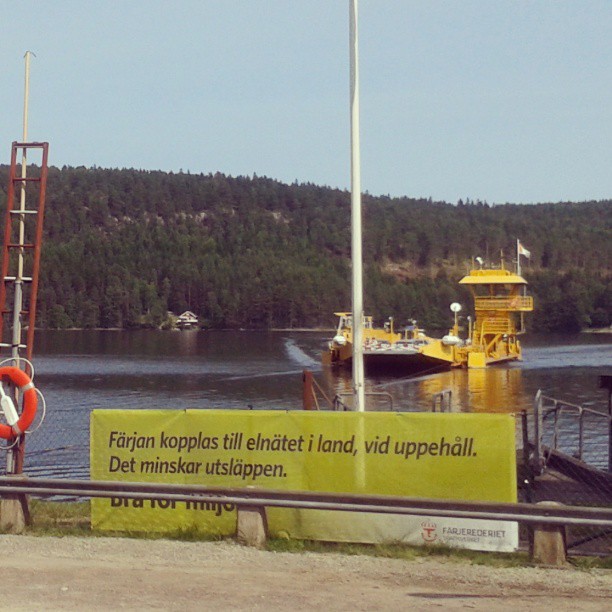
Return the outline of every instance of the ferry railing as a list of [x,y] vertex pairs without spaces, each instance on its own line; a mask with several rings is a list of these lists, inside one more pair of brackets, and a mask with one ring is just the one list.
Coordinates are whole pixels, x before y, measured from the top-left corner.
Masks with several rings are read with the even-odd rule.
[[496,334],[512,333],[512,324],[507,320],[497,318],[487,317],[483,322],[481,331],[481,335]]
[[[315,379],[312,372],[308,370],[303,370],[303,410],[321,410],[317,393],[320,394],[327,404],[328,409],[335,411],[350,411],[351,407],[346,403],[345,398],[353,397],[353,393],[340,393],[336,394],[332,401]],[[366,392],[365,396],[371,398],[383,397],[387,402],[389,410],[394,411],[394,404],[392,395],[387,392]]]
[[[337,393],[334,399],[333,409],[339,411],[351,411],[350,406],[342,399],[353,397],[353,393],[347,393]],[[383,398],[387,401],[390,411],[394,411],[394,403],[393,396],[387,392],[365,392],[365,398]]]
[[485,296],[475,298],[475,310],[497,310],[501,311],[505,310],[514,311],[529,311],[533,310],[533,298],[530,296],[493,297],[483,297]]

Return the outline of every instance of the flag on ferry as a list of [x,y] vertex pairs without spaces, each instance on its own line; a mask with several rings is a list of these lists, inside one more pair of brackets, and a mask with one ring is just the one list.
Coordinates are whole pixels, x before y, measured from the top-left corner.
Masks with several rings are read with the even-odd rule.
[[517,241],[518,247],[518,254],[530,258],[530,251],[525,248],[524,247],[520,242],[521,241]]

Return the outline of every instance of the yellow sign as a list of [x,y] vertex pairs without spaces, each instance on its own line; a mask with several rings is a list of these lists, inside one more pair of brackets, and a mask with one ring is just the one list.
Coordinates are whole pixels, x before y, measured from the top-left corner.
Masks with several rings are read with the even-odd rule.
[[[91,478],[98,480],[200,484],[214,486],[263,488],[509,502],[516,501],[515,424],[512,416],[500,414],[362,413],[213,410],[95,410],[91,422]],[[235,509],[232,505],[167,502],[148,500],[93,500],[92,521],[94,529],[164,531],[191,529],[226,535],[235,532]],[[298,537],[370,541],[384,539],[384,527],[407,517],[387,517],[363,514],[341,512],[270,509],[268,516],[271,532]]]

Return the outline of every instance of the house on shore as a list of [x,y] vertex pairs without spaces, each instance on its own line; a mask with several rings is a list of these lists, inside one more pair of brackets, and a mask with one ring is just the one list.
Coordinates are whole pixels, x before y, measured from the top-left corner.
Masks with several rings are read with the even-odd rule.
[[180,329],[197,329],[199,326],[199,322],[197,317],[192,311],[186,311],[177,317],[177,327]]

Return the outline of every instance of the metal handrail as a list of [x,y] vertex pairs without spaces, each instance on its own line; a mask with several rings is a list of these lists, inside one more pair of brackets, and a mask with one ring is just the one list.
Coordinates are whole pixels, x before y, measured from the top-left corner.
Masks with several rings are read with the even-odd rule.
[[533,524],[584,525],[612,527],[612,508],[601,508],[570,506],[548,506],[539,504],[452,500],[373,495],[344,494],[320,492],[288,491],[248,487],[242,488],[211,487],[200,485],[190,485],[62,479],[11,477],[0,477],[0,496],[31,494],[43,496],[73,496],[77,497],[161,500],[180,502],[224,503],[241,507],[248,506],[277,507],[409,515],[432,515],[446,517],[516,521]]
[[[544,421],[552,416],[553,420],[553,432],[550,450],[558,450],[561,436],[560,417],[564,414],[578,418],[578,447],[577,458],[581,461],[584,454],[585,436],[585,428],[584,424],[586,417],[590,416],[600,419],[612,426],[612,415],[589,408],[563,401],[544,395],[538,390],[534,403],[534,413],[536,454],[538,458],[542,458],[542,439],[544,432]],[[552,403],[552,407],[543,405],[547,401]]]
[[353,395],[348,393],[343,394],[336,394],[333,401],[333,411],[350,411],[349,407],[342,399],[342,395],[347,397]]

